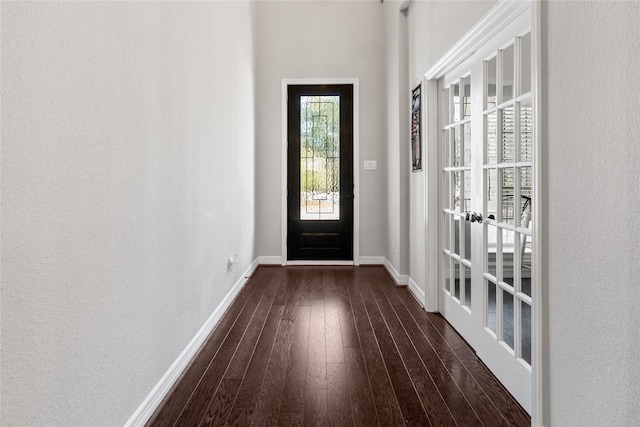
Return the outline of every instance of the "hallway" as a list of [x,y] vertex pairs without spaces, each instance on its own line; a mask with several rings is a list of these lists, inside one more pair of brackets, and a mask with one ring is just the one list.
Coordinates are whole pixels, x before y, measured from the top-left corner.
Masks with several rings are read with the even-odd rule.
[[530,419],[477,358],[471,349],[441,316],[424,312],[406,289],[397,287],[382,267],[259,267],[151,420],[148,426],[225,425],[336,425],[386,426],[397,425],[521,426],[530,425]]

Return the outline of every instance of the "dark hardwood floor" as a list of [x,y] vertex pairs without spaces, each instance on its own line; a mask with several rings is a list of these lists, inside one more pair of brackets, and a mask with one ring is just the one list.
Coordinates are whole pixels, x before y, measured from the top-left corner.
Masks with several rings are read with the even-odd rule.
[[427,426],[530,426],[530,418],[479,360],[471,348],[440,315],[425,313],[406,288],[398,288],[382,267],[259,267],[183,375],[151,419],[147,426],[249,426],[391,426],[404,425]]

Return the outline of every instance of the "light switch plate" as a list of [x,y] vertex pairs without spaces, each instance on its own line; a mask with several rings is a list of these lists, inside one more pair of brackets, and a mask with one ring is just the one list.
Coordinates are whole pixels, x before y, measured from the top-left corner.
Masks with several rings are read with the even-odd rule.
[[367,170],[377,170],[377,160],[364,160],[364,169]]

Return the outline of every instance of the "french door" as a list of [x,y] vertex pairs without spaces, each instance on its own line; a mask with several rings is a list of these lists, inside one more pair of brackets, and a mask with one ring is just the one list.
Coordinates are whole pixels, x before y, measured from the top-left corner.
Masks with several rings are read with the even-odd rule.
[[349,84],[334,85],[288,85],[287,121],[288,133],[287,188],[287,261],[310,260],[353,261],[353,85]]
[[478,355],[527,411],[531,413],[532,383],[532,324],[531,317],[533,302],[531,289],[532,267],[532,217],[533,193],[533,151],[532,62],[530,14],[525,13],[438,81],[440,134],[439,138],[441,211],[440,286],[440,311],[476,351]]

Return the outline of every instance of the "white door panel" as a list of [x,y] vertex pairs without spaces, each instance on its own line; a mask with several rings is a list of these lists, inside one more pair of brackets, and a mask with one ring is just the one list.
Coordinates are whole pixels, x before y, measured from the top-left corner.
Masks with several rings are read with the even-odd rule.
[[525,12],[438,81],[439,120],[440,190],[441,197],[440,230],[440,311],[477,352],[479,356],[527,411],[531,412],[532,381],[531,358],[532,267],[531,258],[532,239],[533,171],[532,105],[530,13]]

